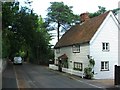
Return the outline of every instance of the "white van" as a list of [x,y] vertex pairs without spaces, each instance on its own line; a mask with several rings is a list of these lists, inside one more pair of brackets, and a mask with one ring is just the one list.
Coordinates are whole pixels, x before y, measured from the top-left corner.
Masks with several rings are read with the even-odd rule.
[[21,66],[23,62],[21,57],[14,57],[13,65],[14,64],[21,64]]

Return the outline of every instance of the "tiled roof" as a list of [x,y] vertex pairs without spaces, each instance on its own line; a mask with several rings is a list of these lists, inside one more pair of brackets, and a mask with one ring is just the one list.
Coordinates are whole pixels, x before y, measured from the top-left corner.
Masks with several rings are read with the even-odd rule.
[[62,37],[59,41],[60,42],[57,42],[54,48],[57,48],[71,45],[83,43],[89,42],[96,32],[104,20],[108,14],[110,12],[106,12],[106,13],[100,15],[96,17],[90,19],[82,24],[83,25],[78,24],[70,28]]

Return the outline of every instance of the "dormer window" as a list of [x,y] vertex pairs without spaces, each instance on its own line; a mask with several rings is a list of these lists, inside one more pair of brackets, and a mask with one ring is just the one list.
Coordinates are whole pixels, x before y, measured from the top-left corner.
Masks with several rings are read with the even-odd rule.
[[73,53],[80,53],[80,46],[78,45],[73,45],[72,49]]

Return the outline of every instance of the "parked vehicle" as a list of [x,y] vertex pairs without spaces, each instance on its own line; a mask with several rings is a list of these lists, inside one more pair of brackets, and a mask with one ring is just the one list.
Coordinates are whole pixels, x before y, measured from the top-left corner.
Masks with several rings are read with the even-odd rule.
[[21,64],[22,66],[23,61],[21,57],[19,55],[18,57],[14,57],[13,65],[14,64]]

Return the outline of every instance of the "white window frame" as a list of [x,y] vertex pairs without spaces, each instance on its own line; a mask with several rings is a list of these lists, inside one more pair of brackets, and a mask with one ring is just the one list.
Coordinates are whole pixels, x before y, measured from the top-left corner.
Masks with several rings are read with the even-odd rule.
[[[109,71],[109,61],[101,61],[101,71]],[[103,64],[103,65],[102,66],[102,64]]]
[[103,42],[102,45],[102,51],[108,51],[106,52],[110,51],[110,44],[107,42]]
[[74,62],[74,69],[80,69],[81,72],[83,69],[83,64],[79,62]]
[[80,53],[80,45],[73,45],[72,48],[73,53]]

